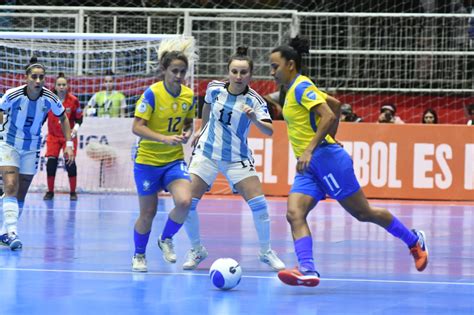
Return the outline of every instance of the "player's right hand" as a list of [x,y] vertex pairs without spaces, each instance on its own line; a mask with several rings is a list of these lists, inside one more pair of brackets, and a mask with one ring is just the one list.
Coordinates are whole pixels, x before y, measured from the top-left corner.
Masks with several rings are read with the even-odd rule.
[[166,138],[164,142],[165,143],[169,145],[177,145],[183,143],[184,139],[185,140],[183,136],[181,135],[174,135],[170,136],[166,136]]

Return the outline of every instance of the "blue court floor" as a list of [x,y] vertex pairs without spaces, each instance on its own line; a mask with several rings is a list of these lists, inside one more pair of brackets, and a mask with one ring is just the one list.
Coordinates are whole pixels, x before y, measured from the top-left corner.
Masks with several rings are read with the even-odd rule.
[[[133,251],[132,228],[137,215],[137,197],[132,195],[79,195],[79,202],[71,203],[66,195],[56,195],[54,201],[44,202],[41,195],[32,193],[28,198],[19,226],[19,233],[24,244],[23,251],[12,252],[6,247],[0,248],[0,315],[43,314],[78,314],[82,315],[105,314],[223,314],[427,314],[474,314],[474,204],[463,204],[372,201],[375,205],[387,207],[410,227],[422,229],[426,232],[430,251],[430,264],[423,273],[417,272],[405,245],[375,225],[358,222],[345,213],[336,202],[323,202],[308,216],[313,233],[316,263],[322,277],[320,285],[314,288],[292,287],[280,283],[275,273],[257,259],[258,245],[251,214],[244,202],[235,197],[205,197],[197,209],[201,215],[202,239],[210,254],[197,271],[183,271],[181,267],[189,245],[183,229],[174,239],[179,261],[173,265],[165,263],[155,243],[173,202],[167,197],[161,198],[147,252],[149,273],[141,274],[131,273],[131,258]],[[297,265],[289,228],[285,218],[285,199],[269,199],[272,230],[273,247],[288,266]],[[221,291],[213,287],[208,277],[208,269],[214,260],[221,257],[231,257],[240,262],[244,273],[241,283],[232,291]]]

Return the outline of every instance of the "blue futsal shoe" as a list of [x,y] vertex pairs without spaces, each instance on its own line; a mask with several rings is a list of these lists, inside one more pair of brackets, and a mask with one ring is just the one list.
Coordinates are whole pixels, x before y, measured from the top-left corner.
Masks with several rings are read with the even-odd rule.
[[1,235],[0,238],[0,245],[7,246],[13,251],[18,250],[22,248],[22,243],[18,236],[14,233],[11,233],[10,237],[6,232],[5,234]]

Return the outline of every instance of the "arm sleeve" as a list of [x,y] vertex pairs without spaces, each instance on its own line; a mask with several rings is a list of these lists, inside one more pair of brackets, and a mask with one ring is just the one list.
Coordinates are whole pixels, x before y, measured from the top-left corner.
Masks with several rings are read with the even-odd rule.
[[154,95],[151,89],[149,87],[145,92],[140,98],[137,102],[137,105],[135,109],[135,117],[138,117],[147,120],[149,120],[155,108],[155,103]]
[[327,94],[321,91],[313,84],[305,81],[300,83],[295,89],[295,96],[298,103],[306,108],[306,109],[311,110],[313,107],[326,102]]

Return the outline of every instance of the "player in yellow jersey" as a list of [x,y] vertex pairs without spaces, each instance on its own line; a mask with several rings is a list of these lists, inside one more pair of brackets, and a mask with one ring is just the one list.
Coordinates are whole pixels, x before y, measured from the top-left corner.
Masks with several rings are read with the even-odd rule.
[[176,263],[176,256],[173,248],[172,237],[178,232],[187,216],[191,200],[191,187],[190,178],[184,158],[184,154],[182,144],[187,142],[192,133],[193,120],[196,112],[193,91],[184,85],[185,76],[195,56],[193,39],[175,39],[162,42],[158,53],[160,65],[164,74],[164,80],[152,85],[146,90],[137,103],[133,125],[133,133],[140,138],[135,159],[134,175],[139,198],[140,214],[135,224],[134,231],[135,253],[132,260],[132,271],[147,272],[145,253],[153,220],[156,214],[158,199],[157,192],[163,189],[169,191],[173,198],[175,208],[170,211],[167,221],[158,241],[158,245],[163,253],[163,258],[170,263]]
[[287,219],[291,227],[295,250],[298,259],[299,267],[291,270],[280,271],[278,275],[281,281],[289,285],[315,286],[319,284],[319,274],[316,270],[313,258],[311,233],[306,218],[310,211],[327,195],[337,200],[346,211],[361,222],[372,222],[384,228],[390,233],[405,242],[414,258],[417,270],[422,271],[427,267],[428,255],[425,236],[422,231],[408,229],[386,209],[370,206],[356,179],[351,158],[348,154],[335,140],[341,103],[336,99],[319,90],[309,78],[300,74],[302,59],[302,54],[309,52],[308,40],[297,38],[292,39],[290,45],[279,46],[271,51],[271,74],[278,84],[284,84],[288,89],[282,114],[288,126],[289,139],[297,158],[297,173],[288,198]]

